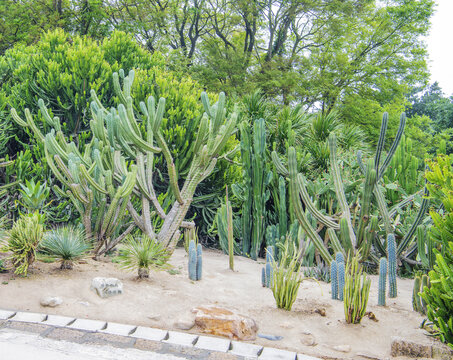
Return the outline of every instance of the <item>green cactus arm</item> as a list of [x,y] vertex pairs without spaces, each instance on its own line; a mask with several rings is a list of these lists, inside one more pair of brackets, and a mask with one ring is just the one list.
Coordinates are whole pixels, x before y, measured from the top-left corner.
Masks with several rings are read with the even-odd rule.
[[207,96],[206,92],[202,92],[201,97],[202,103],[205,111],[209,117],[212,117],[211,110],[211,108],[208,96]]
[[329,136],[330,163],[332,173],[333,177],[336,195],[342,211],[342,218],[346,219],[348,226],[350,241],[355,249],[357,242],[352,223],[351,218],[350,210],[345,195],[344,190],[343,183],[340,170],[338,166],[337,158],[336,153],[337,153],[336,138],[335,134],[332,131]]
[[377,180],[380,180],[384,174],[388,166],[389,165],[394,154],[397,149],[404,131],[406,120],[406,116],[404,112],[401,114],[399,126],[397,131],[396,136],[392,144],[382,165],[379,169],[377,176]]
[[389,210],[389,217],[392,218],[396,215],[399,209],[403,209],[406,206],[413,202],[414,198],[418,195],[420,195],[423,191],[423,189],[407,197],[403,200],[397,204],[396,204],[390,209]]
[[73,195],[81,202],[86,205],[90,202],[86,194],[83,194],[82,186],[80,184],[76,184],[72,183],[73,184],[69,184],[69,188],[70,188]]
[[226,125],[223,130],[216,138],[215,145],[210,152],[211,156],[214,157],[218,157],[228,141],[234,131],[236,127],[237,115],[236,113],[233,113],[230,117]]
[[377,203],[380,214],[384,224],[384,228],[386,233],[392,233],[393,231],[393,227],[391,224],[387,203],[383,194],[379,186],[375,185],[373,193]]
[[120,85],[119,76],[117,72],[115,72],[112,74],[114,89],[115,93],[119,98],[120,102],[124,104],[126,103],[126,99]]
[[[133,122],[128,115],[126,109],[121,103],[118,107],[118,112],[121,123],[123,127],[124,131],[123,133],[127,136],[129,140],[135,144],[139,149],[146,151],[150,151],[154,153],[160,153],[161,149],[153,146],[152,144],[149,144],[145,141],[137,134],[133,128],[132,123]],[[137,124],[134,125],[138,127]]]
[[279,157],[278,156],[277,152],[274,150],[273,152],[272,150],[271,156],[273,163],[276,169],[279,174],[284,176],[287,177],[289,176],[289,173],[287,169],[283,164]]
[[83,164],[79,164],[79,169],[83,178],[92,186],[98,191],[102,193],[107,195],[108,193],[107,191],[92,178]]
[[[381,155],[384,149],[385,141],[385,137],[387,129],[388,121],[388,114],[386,111],[383,115],[383,117],[381,125],[380,134],[376,150],[375,158],[374,163],[375,170],[378,171],[380,165],[380,161]],[[378,177],[378,172],[377,175]]]
[[328,228],[327,231],[328,237],[329,235],[330,242],[335,253],[337,253],[339,252],[346,256],[345,251],[338,238],[333,228]]
[[425,186],[425,189],[423,199],[416,217],[412,225],[399,244],[397,250],[397,254],[398,256],[402,254],[410,244],[413,236],[418,226],[421,222],[426,213],[429,206],[429,198],[428,200],[429,192]]
[[332,260],[332,257],[328,251],[319,235],[309,222],[302,207],[302,203],[300,200],[300,195],[296,178],[297,172],[296,150],[291,146],[288,151],[288,160],[289,170],[290,186],[291,190],[290,192],[293,202],[293,209],[295,212],[300,224],[309,237],[313,242],[318,250],[320,254],[327,263],[330,264]]
[[214,120],[212,124],[212,133],[216,134],[222,123],[225,115],[225,94],[226,93],[222,92],[219,95],[218,100],[216,104],[216,113],[214,117]]
[[369,159],[367,166],[365,181],[363,186],[363,190],[362,194],[360,214],[358,229],[357,237],[359,246],[366,240],[365,233],[365,229],[367,226],[370,219],[371,203],[373,192],[375,186],[376,178],[375,161]]
[[44,136],[40,130],[36,125],[28,108],[26,108],[24,112],[26,118],[26,122],[21,119],[17,113],[16,109],[12,107],[11,112],[11,114],[13,119],[19,126],[23,127],[27,127],[31,128],[32,131],[40,142],[44,142]]
[[204,114],[201,119],[200,124],[195,142],[193,153],[196,154],[199,152],[201,147],[205,140],[209,130],[209,122],[208,118],[206,114]]
[[312,215],[320,222],[326,226],[335,230],[339,230],[340,228],[339,224],[335,220],[330,217],[323,214],[319,211],[312,201],[306,188],[306,182],[303,175],[300,172],[297,176],[298,184],[298,188],[302,199],[305,205],[309,210]]

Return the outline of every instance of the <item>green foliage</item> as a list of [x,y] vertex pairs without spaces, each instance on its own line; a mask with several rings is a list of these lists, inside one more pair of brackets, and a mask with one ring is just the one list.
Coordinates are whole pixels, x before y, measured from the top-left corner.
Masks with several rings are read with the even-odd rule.
[[14,269],[16,274],[27,276],[29,266],[34,262],[36,255],[36,251],[39,244],[43,237],[44,231],[40,216],[36,213],[28,215],[23,215],[14,223],[12,227],[3,237],[4,244],[1,249],[2,252],[12,252],[6,259],[10,260]]
[[348,324],[357,324],[361,322],[361,320],[365,314],[369,296],[371,281],[366,275],[359,264],[359,260],[357,256],[348,259],[346,269],[344,295],[344,303],[345,319]]
[[80,227],[76,227],[72,225],[67,225],[48,231],[45,235],[39,246],[39,250],[61,261],[61,269],[72,269],[74,262],[81,259],[86,256],[91,249],[92,248],[86,238],[85,233]]
[[453,187],[453,179],[452,158],[444,155],[439,155],[436,159],[427,161],[428,168],[425,174],[426,179],[428,182],[427,186],[430,192],[430,197],[440,202],[443,206],[443,211],[437,212],[431,209],[430,213],[431,217],[434,223],[430,230],[430,236],[432,236],[434,240],[444,245],[448,244],[453,238],[453,194],[451,190]]
[[429,272],[429,282],[432,287],[424,287],[421,296],[426,304],[428,318],[432,323],[434,331],[434,335],[439,338],[442,342],[446,343],[453,349],[453,303],[451,299],[453,295],[453,241],[443,245],[443,255],[435,249],[436,263],[433,270]]
[[124,245],[120,251],[118,257],[120,266],[125,269],[131,271],[137,271],[139,278],[148,278],[150,268],[157,269],[163,268],[166,264],[171,255],[163,245],[146,236],[139,237],[128,235],[123,244]]
[[303,280],[303,276],[298,261],[298,256],[295,244],[287,241],[280,255],[280,261],[278,262],[274,259],[272,259],[272,269],[273,275],[271,287],[277,307],[283,309],[290,311],[294,302],[295,302],[300,285]]
[[45,207],[49,205],[46,202],[49,196],[50,189],[45,184],[41,184],[39,181],[35,183],[33,179],[30,181],[26,180],[25,185],[20,183],[21,188],[20,192],[22,196],[22,204],[29,212],[33,212],[41,210]]

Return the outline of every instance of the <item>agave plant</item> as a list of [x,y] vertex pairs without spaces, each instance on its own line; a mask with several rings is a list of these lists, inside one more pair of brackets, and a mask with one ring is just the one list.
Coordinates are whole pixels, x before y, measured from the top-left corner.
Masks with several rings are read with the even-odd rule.
[[70,225],[68,226],[63,226],[50,231],[46,233],[40,247],[41,251],[60,260],[61,261],[61,265],[60,269],[72,269],[74,262],[86,256],[91,249],[90,243],[86,240],[86,236],[84,230],[74,226]]
[[149,268],[160,268],[164,267],[171,255],[165,247],[160,243],[146,236],[140,237],[136,237],[129,235],[124,242],[124,248],[120,250],[119,261],[121,267],[127,270],[133,271],[137,271],[140,279],[149,277]]

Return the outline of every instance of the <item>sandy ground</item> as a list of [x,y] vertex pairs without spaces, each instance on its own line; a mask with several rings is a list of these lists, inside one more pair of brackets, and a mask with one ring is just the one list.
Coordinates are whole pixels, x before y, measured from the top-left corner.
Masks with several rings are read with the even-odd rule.
[[[191,309],[200,305],[214,304],[230,308],[255,319],[259,327],[259,333],[284,336],[282,340],[274,341],[259,338],[253,343],[292,350],[314,356],[330,356],[336,358],[359,358],[359,354],[365,354],[377,358],[390,358],[390,345],[392,336],[399,336],[416,341],[428,342],[425,331],[418,328],[424,319],[411,308],[412,280],[398,279],[398,298],[387,300],[387,307],[377,307],[377,276],[371,276],[372,282],[368,310],[374,313],[378,323],[365,317],[359,325],[345,324],[343,302],[330,300],[330,284],[305,281],[301,284],[297,299],[291,311],[277,309],[271,290],[261,287],[261,270],[263,263],[240,257],[235,257],[235,273],[228,269],[228,257],[220,252],[205,250],[203,256],[203,280],[196,282],[189,281],[187,273],[187,258],[184,249],[177,249],[170,260],[176,275],[165,271],[152,272],[149,280],[137,281],[136,274],[123,271],[108,259],[101,261],[88,260],[71,270],[60,271],[57,263],[36,263],[32,274],[28,278],[14,277],[8,273],[0,275],[0,308],[55,314],[169,329],[175,329],[174,323],[191,315]],[[103,300],[90,290],[91,279],[98,276],[119,278],[124,283],[124,294]],[[40,299],[47,295],[63,297],[63,304],[55,308],[43,308],[40,304]],[[352,351],[345,353],[333,350],[337,345],[349,345]],[[325,316],[321,316],[316,310],[325,309]],[[315,345],[306,345],[314,340]],[[195,328],[189,332],[197,333]]]

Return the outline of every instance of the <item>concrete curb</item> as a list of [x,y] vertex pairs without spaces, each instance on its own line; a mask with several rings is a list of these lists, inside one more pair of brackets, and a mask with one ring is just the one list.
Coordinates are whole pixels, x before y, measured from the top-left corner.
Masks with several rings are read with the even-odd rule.
[[269,359],[294,360],[321,360],[321,359],[289,351],[231,340],[224,338],[200,335],[182,332],[164,330],[152,328],[85,319],[79,319],[71,317],[0,309],[0,328],[8,328],[36,333],[43,337],[79,343],[107,345],[124,348],[134,348],[138,349],[184,356],[189,359],[224,360],[250,360],[254,359],[263,360]]

